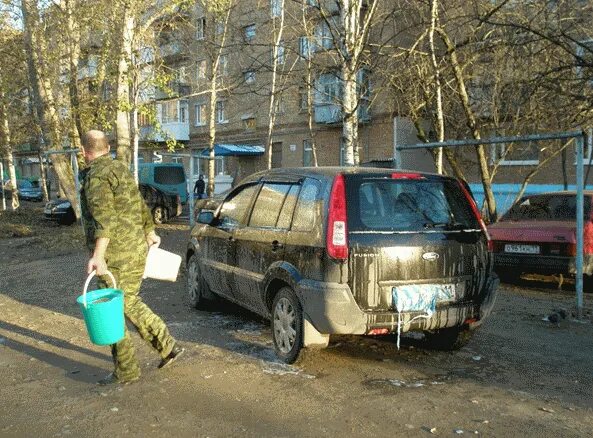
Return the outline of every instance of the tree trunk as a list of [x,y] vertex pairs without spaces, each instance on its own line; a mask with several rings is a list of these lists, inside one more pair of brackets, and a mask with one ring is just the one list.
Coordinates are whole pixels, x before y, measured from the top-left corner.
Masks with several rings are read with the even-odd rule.
[[117,106],[116,127],[117,149],[117,158],[129,166],[131,158],[130,117],[130,85],[129,81],[130,77],[130,63],[132,59],[133,41],[135,25],[135,19],[129,2],[124,2],[123,9],[123,20],[121,32],[121,45],[119,56],[117,82]]
[[[52,148],[57,150],[61,149],[62,137],[57,105],[53,93],[53,83],[49,76],[45,57],[48,52],[43,34],[39,28],[39,14],[36,1],[22,0],[21,5],[24,25],[25,43],[27,50],[27,60],[30,77],[32,80],[33,97],[37,114],[37,118],[41,124],[41,129],[44,145],[48,145]],[[61,183],[67,197],[76,212],[79,212],[77,195],[70,161],[63,154],[56,154],[51,156],[55,171]]]
[[[19,201],[17,179],[14,165],[11,141],[10,129],[8,119],[8,113],[6,105],[4,91],[0,89],[0,149],[3,151],[8,163],[8,167],[12,190],[12,194],[11,209],[14,211],[18,209],[20,205]],[[4,178],[4,176],[0,174],[0,178]]]
[[[311,140],[311,144],[313,164],[314,167],[318,167],[318,163],[316,139],[314,127],[314,116],[313,109],[314,105],[313,92],[313,69],[311,57],[309,55],[306,59],[306,80],[307,116],[309,135]],[[309,8],[306,0],[302,0],[302,21],[303,29],[305,29],[305,35],[308,39],[310,36],[310,26],[308,22],[307,12]]]
[[[438,0],[431,0],[431,23],[429,35],[430,50],[432,66],[434,71],[434,78],[436,90],[436,102],[437,128],[438,142],[443,142],[445,137],[445,132],[443,110],[441,74],[436,55],[434,40],[434,34],[438,20]],[[443,147],[437,149],[436,164],[438,174],[443,174]]]
[[276,117],[276,108],[277,104],[276,99],[276,89],[278,60],[278,48],[281,42],[284,28],[284,0],[280,0],[281,13],[277,31],[276,38],[273,37],[276,32],[276,19],[271,20],[274,27],[274,32],[272,36],[273,40],[272,63],[272,77],[270,93],[270,98],[268,114],[267,149],[268,158],[267,163],[267,168],[272,169],[272,161],[273,147],[272,138]]
[[77,0],[65,0],[68,43],[69,73],[69,90],[71,117],[71,140],[73,148],[80,148],[80,136],[83,131],[82,123],[80,113],[79,83],[78,76],[78,68],[80,56],[80,29],[75,19],[74,15],[77,9]]
[[[471,132],[474,139],[481,140],[481,135],[476,123],[476,119],[470,104],[462,69],[459,63],[455,47],[453,43],[445,31],[440,27],[436,29],[447,49],[449,57],[454,74],[458,92],[460,96],[462,105],[466,118],[467,125]],[[484,190],[488,211],[489,219],[494,222],[497,218],[496,203],[492,189],[492,185],[484,145],[478,145],[476,149],[480,170],[481,180]]]

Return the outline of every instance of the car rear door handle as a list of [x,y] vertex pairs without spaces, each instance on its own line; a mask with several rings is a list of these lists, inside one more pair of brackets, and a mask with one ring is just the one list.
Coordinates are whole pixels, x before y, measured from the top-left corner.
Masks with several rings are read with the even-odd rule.
[[275,251],[279,249],[283,248],[283,244],[276,240],[275,240],[271,243],[272,247],[272,250]]

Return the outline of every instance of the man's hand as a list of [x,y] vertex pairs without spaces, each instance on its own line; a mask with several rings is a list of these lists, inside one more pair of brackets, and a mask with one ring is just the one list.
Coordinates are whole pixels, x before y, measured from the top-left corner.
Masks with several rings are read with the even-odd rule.
[[159,246],[161,242],[161,238],[153,231],[150,232],[150,233],[146,235],[146,241],[149,247],[153,246],[153,245],[157,247]]
[[89,261],[87,267],[87,273],[89,274],[95,270],[96,270],[96,275],[101,276],[106,275],[108,270],[106,262],[103,256],[97,255],[93,255]]

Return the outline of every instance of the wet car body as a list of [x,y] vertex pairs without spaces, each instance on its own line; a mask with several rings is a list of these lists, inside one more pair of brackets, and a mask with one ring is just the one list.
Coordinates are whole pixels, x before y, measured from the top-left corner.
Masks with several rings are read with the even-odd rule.
[[[559,274],[572,275],[576,273],[576,194],[573,190],[563,192],[554,192],[525,196],[496,223],[488,227],[494,245],[495,267],[501,276],[511,279],[523,273]],[[593,191],[585,191],[584,228],[584,273],[589,276],[593,275],[593,213],[592,209]]]
[[[296,350],[303,346],[326,345],[329,334],[380,334],[418,330],[441,339],[457,340],[460,333],[468,334],[490,313],[498,280],[493,272],[488,236],[470,195],[457,180],[435,175],[366,168],[310,168],[304,169],[278,169],[253,175],[232,191],[216,212],[201,220],[192,231],[187,254],[190,298],[197,307],[204,298],[220,295],[272,320],[274,342],[278,356],[289,363],[299,355],[281,343],[286,330],[292,334]],[[421,186],[449,201],[444,218],[430,218],[410,209],[408,218],[404,216],[404,200]],[[434,292],[434,313],[428,316],[419,311],[403,311],[402,298]],[[287,329],[283,305],[302,319]],[[449,294],[445,300],[436,300],[441,293]],[[420,222],[411,226],[413,214]],[[454,349],[458,342],[450,342]]]

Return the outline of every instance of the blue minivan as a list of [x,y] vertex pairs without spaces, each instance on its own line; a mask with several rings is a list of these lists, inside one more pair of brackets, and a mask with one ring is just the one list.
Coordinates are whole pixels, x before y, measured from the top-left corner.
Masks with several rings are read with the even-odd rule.
[[145,184],[155,187],[162,191],[173,194],[179,195],[182,204],[187,204],[188,196],[185,171],[182,163],[141,163],[138,167],[139,182]]

